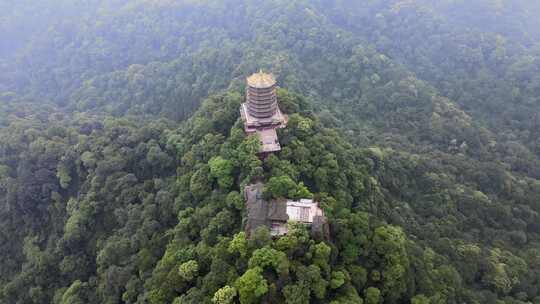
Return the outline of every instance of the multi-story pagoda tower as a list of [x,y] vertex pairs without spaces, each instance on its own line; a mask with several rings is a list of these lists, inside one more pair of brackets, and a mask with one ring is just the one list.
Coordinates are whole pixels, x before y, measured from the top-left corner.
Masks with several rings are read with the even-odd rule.
[[269,118],[273,116],[277,109],[276,82],[274,78],[271,74],[265,74],[261,72],[253,75],[247,78],[246,96],[247,108],[250,115],[259,119]]
[[250,134],[257,133],[261,141],[261,153],[267,153],[279,151],[281,148],[277,136],[276,129],[286,127],[287,118],[279,109],[276,91],[277,85],[274,76],[261,71],[248,77],[246,81],[246,102],[242,104],[240,110],[246,133]]

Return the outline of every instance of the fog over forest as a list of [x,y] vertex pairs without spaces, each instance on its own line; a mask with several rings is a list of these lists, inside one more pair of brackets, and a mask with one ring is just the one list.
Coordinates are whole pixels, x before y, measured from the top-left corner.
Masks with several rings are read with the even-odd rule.
[[0,0],[0,304],[118,304],[225,304],[276,303],[299,304],[540,304],[540,0]]

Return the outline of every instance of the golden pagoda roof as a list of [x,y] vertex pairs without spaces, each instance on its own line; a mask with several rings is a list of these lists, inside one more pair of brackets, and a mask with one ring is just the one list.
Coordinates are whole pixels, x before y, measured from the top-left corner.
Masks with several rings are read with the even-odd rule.
[[250,87],[259,88],[267,88],[272,86],[275,85],[276,81],[273,75],[268,73],[265,73],[261,71],[258,72],[253,74],[247,78],[247,83]]

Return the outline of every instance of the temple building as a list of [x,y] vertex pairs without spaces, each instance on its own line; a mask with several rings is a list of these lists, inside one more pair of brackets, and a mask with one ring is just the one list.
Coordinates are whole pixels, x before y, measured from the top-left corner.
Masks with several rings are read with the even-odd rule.
[[[293,221],[298,222],[310,227],[312,235],[327,239],[329,235],[329,226],[323,211],[316,202],[311,199],[290,200],[286,198],[270,200],[264,200],[262,195],[264,186],[261,182],[244,186],[244,196],[246,203],[247,214],[246,231],[250,237],[256,229],[262,226],[268,228],[272,236],[280,236],[288,233],[287,221]],[[276,129],[285,128],[288,120],[287,116],[280,111],[276,92],[277,86],[274,76],[261,71],[248,77],[246,81],[246,98],[240,109],[241,116],[244,124],[244,129],[247,134],[257,134],[261,143],[260,156],[264,158],[269,154],[281,150]]]
[[276,90],[277,86],[276,81],[273,75],[261,71],[248,77],[246,81],[246,101],[240,106],[240,111],[246,134],[258,134],[261,145],[261,154],[266,155],[269,153],[280,151],[281,149],[276,131],[276,129],[285,127],[287,122],[287,116],[280,111],[277,98]]
[[262,194],[264,185],[261,182],[244,187],[244,197],[246,202],[247,212],[247,217],[246,230],[249,236],[260,226],[265,226],[269,229],[272,236],[279,236],[287,234],[288,230],[287,225],[287,221],[293,221],[301,223],[309,227],[313,236],[319,236],[327,239],[329,234],[329,229],[327,221],[323,211],[315,201],[311,199],[305,199],[295,200],[285,199],[271,200],[267,201],[262,198]]

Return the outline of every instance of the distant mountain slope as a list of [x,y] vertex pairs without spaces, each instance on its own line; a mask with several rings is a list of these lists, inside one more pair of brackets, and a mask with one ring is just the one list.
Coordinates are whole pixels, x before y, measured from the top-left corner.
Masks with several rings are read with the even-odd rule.
[[[286,1],[218,0],[198,1],[50,1],[37,4],[9,1],[0,14],[0,41],[14,41],[0,46],[0,142],[0,294],[0,303],[185,303],[278,303],[540,303],[540,94],[538,4],[525,1]],[[330,217],[333,238],[327,242],[307,237],[300,226],[284,240],[270,240],[264,232],[249,241],[241,232],[245,212],[240,189],[253,178],[271,182],[284,193],[312,192]],[[238,107],[243,95],[244,77],[261,68],[277,75],[281,106],[292,117],[288,128],[279,134],[284,150],[262,162],[255,155],[256,145],[241,132]],[[233,180],[232,186],[223,188],[221,179]]]

